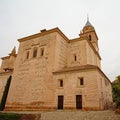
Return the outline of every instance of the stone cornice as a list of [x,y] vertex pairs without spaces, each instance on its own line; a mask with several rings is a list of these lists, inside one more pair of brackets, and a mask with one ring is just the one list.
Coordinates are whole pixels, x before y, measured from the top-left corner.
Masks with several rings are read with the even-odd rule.
[[42,36],[52,33],[56,32],[59,33],[68,43],[69,40],[58,27],[48,30],[46,30],[46,31],[35,34],[34,35],[30,35],[30,36],[19,39],[17,40],[20,42],[21,42],[32,39]]
[[88,38],[85,36],[83,37],[81,37],[69,40],[70,43],[79,41],[86,40]]
[[11,55],[12,56],[17,57],[17,54],[9,54],[9,56],[6,56],[1,58],[2,60],[9,59]]
[[0,58],[3,60],[11,58],[9,57],[11,56],[7,56]]
[[64,68],[60,70],[54,71],[53,74],[61,74],[67,72],[69,72],[74,71],[72,72],[81,71],[85,71],[88,70],[86,71],[91,70],[97,70],[97,71],[101,73],[99,74],[102,74],[111,84],[111,81],[109,79],[99,67],[94,65],[85,65],[81,66],[73,67]]
[[97,68],[97,66],[93,65],[82,65],[82,66],[68,67],[63,68],[59,70],[53,72],[53,74],[67,72],[74,71],[83,70]]

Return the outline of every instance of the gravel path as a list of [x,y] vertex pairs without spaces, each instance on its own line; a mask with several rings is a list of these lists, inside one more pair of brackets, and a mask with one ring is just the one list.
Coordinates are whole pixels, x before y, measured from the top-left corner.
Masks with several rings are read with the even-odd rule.
[[69,112],[65,111],[67,112],[62,111],[48,112],[43,112],[41,115],[41,120],[120,120],[120,116],[119,114],[115,114],[113,111],[107,110],[105,111],[79,111]]

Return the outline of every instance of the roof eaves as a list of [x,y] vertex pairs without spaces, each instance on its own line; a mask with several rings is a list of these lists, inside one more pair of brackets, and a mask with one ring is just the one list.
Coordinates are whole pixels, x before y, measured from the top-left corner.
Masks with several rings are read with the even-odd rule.
[[55,32],[58,32],[63,38],[64,36],[64,40],[65,38],[68,42],[69,40],[58,27],[48,30],[46,30],[46,31],[35,34],[22,38],[18,39],[19,42],[21,42],[31,39],[42,36]]

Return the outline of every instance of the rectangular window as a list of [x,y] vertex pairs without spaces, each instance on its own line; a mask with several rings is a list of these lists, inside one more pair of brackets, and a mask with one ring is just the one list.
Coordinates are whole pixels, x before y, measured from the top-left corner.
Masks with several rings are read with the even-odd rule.
[[29,57],[29,51],[27,51],[26,54],[26,59],[30,58]]
[[74,56],[74,61],[77,61],[77,57],[75,53],[73,56]]
[[37,49],[36,46],[33,50],[33,58],[37,57]]
[[63,87],[63,80],[59,80],[59,87]]
[[80,78],[80,85],[84,85],[84,79],[82,78]]
[[63,80],[60,80],[60,87],[63,87]]
[[44,48],[41,48],[41,51],[40,56],[43,56],[44,54]]

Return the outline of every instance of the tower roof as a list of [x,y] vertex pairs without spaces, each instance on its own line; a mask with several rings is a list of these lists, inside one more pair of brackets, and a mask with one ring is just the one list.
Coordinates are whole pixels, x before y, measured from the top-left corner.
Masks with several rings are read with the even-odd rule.
[[83,28],[83,33],[87,33],[86,32],[95,30],[94,27],[90,22],[88,17],[87,16],[87,21],[84,27]]
[[89,26],[93,27],[89,20],[89,17],[87,17],[87,23],[86,21],[85,27]]
[[86,26],[92,26],[90,22],[88,20],[85,25]]

